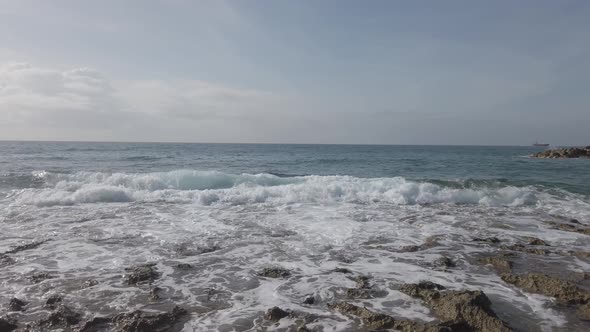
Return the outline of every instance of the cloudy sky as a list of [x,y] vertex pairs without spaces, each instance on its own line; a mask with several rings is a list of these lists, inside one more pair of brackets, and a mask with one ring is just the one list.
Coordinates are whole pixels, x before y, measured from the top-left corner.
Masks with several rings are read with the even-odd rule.
[[306,143],[458,144],[526,145],[537,139],[557,145],[590,144],[590,1],[544,0],[514,1],[244,1],[134,0],[126,1],[38,0],[0,1],[0,140],[64,140]]

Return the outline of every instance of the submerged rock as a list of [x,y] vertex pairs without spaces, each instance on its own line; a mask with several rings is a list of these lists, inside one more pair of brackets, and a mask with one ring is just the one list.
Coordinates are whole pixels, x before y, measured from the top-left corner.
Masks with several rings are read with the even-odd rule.
[[28,302],[21,300],[15,297],[11,299],[8,305],[8,309],[11,311],[23,311],[26,309],[24,308],[28,303]]
[[585,305],[582,305],[578,307],[577,314],[578,318],[582,320],[590,321],[590,303],[586,303]]
[[182,270],[187,270],[192,269],[192,265],[187,263],[180,263],[176,265],[177,269]]
[[360,318],[363,324],[370,329],[378,330],[389,329],[394,329],[402,331],[431,332],[435,332],[449,330],[446,327],[421,323],[403,319],[396,319],[388,315],[374,312],[364,307],[361,307],[344,302],[338,302],[340,303],[328,304],[329,308],[339,311],[343,314]]
[[478,238],[473,238],[473,240],[471,241],[478,242],[485,242],[489,243],[496,244],[501,242],[501,240],[496,237],[490,237],[482,238],[476,237]]
[[62,297],[59,295],[55,294],[51,296],[46,300],[45,306],[53,309],[60,303],[63,301]]
[[48,240],[43,240],[45,241],[39,241],[14,247],[14,248],[5,252],[5,254],[12,254],[20,252],[26,250],[33,249],[38,247],[42,244],[48,242]]
[[112,318],[112,322],[116,327],[116,331],[123,332],[142,332],[146,331],[155,332],[162,332],[171,329],[178,321],[178,319],[187,314],[186,310],[176,306],[169,312],[154,314],[150,314],[140,310],[138,310],[128,313],[119,314]]
[[148,297],[148,301],[151,302],[156,302],[160,300],[160,296],[158,293],[162,290],[161,288],[156,286],[156,287],[151,288]]
[[107,331],[112,330],[111,327],[111,318],[109,317],[95,317],[90,320],[85,322],[81,328],[80,327],[79,332],[92,332]]
[[0,331],[4,331],[9,332],[14,330],[17,328],[16,321],[7,319],[5,318],[0,318]]
[[44,273],[40,273],[34,274],[28,277],[29,280],[34,283],[39,283],[45,280],[56,278],[48,273],[42,272]]
[[491,302],[487,296],[481,291],[460,291],[444,290],[443,286],[430,282],[422,282],[418,284],[405,284],[400,287],[399,290],[411,296],[417,297],[423,300],[445,324],[453,330],[463,330],[492,332],[493,331],[511,331],[510,326],[499,318],[491,308]]
[[276,322],[285,317],[289,316],[289,312],[285,311],[280,308],[275,306],[274,308],[268,309],[264,316],[264,319]]
[[546,242],[538,238],[532,237],[528,237],[528,243],[529,245],[542,246],[548,246],[550,245]]
[[590,235],[590,228],[584,227],[579,227],[576,225],[571,224],[567,223],[551,222],[546,222],[550,225],[555,229],[561,230],[564,231],[580,233],[581,234]]
[[315,303],[315,297],[313,296],[309,296],[307,297],[303,300],[303,304],[312,305]]
[[93,279],[90,279],[83,282],[82,288],[88,288],[92,287],[96,285],[98,285],[99,282],[98,281]]
[[556,298],[558,302],[565,304],[582,304],[590,301],[590,292],[580,288],[571,282],[546,275],[538,273],[530,273],[522,275],[518,275],[506,273],[501,276],[502,280],[508,283],[512,284],[529,292],[542,294]]
[[440,245],[437,240],[440,236],[435,235],[435,236],[428,237],[423,244],[419,245],[412,245],[404,246],[400,248],[399,252],[414,252],[429,249]]
[[483,257],[477,260],[480,261],[478,262],[488,265],[492,265],[496,271],[503,273],[510,272],[512,272],[513,262],[509,260],[502,256],[490,256],[488,257]]
[[448,257],[442,257],[434,261],[434,264],[437,266],[445,268],[449,268],[456,267],[456,263],[450,258]]
[[271,278],[286,278],[290,276],[291,272],[288,270],[281,267],[267,267],[258,273],[259,276]]
[[14,259],[4,254],[1,254],[0,252],[0,267],[1,267],[13,264],[15,263]]
[[337,273],[350,274],[353,272],[346,268],[336,268],[332,270],[332,272]]
[[126,276],[128,285],[135,285],[146,282],[150,283],[157,279],[159,275],[155,267],[157,265],[154,263],[149,263],[147,264],[143,264],[124,269],[130,273]]
[[45,329],[67,328],[73,325],[77,325],[81,319],[81,314],[75,312],[66,306],[60,305],[57,309],[44,319],[36,321],[33,325],[40,328]]
[[519,244],[513,244],[515,245],[507,246],[503,247],[503,249],[508,250],[523,252],[538,255],[545,256],[552,252],[546,249],[540,248],[533,247],[535,248],[526,247],[525,245]]

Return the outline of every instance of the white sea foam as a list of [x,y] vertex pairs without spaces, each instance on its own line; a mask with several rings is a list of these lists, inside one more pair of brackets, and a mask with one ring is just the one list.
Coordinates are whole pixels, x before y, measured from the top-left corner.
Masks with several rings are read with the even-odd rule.
[[36,176],[45,177],[47,187],[39,189],[24,189],[14,194],[18,204],[31,204],[41,206],[66,205],[101,202],[158,201],[180,202],[193,201],[206,205],[217,204],[229,204],[234,205],[260,203],[286,204],[303,203],[329,203],[333,202],[370,203],[385,202],[400,205],[433,204],[477,204],[485,206],[515,206],[532,205],[538,202],[538,191],[530,187],[507,187],[454,188],[432,183],[407,180],[401,177],[385,178],[359,178],[348,176],[310,176],[283,178],[268,174],[246,174],[238,175],[215,172],[181,170],[163,173],[133,174],[113,173],[93,173],[83,172],[67,175],[62,174],[40,173]]

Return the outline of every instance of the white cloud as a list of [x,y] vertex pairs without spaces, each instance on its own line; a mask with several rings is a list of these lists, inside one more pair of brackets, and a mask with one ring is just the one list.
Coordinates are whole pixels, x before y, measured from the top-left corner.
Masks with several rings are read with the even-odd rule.
[[160,139],[165,140],[209,140],[215,129],[238,130],[237,123],[227,123],[227,119],[235,119],[243,117],[260,116],[277,108],[282,99],[268,92],[235,88],[219,84],[195,80],[131,80],[121,81],[108,79],[98,71],[87,68],[60,69],[39,67],[25,63],[12,63],[0,66],[0,124],[3,128],[0,139],[18,139],[35,138],[39,139],[140,140]]

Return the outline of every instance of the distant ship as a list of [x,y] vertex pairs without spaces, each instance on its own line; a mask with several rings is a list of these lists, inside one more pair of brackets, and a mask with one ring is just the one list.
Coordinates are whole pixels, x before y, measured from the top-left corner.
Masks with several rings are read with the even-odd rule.
[[550,145],[551,144],[545,143],[540,143],[536,142],[532,144],[534,145],[532,146],[539,147],[546,147]]

